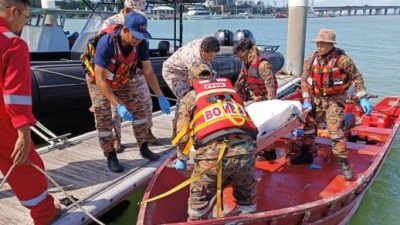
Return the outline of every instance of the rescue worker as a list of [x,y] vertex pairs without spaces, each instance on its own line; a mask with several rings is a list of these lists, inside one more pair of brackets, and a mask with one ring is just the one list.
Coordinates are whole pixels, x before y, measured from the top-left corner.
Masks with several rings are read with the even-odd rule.
[[326,123],[329,135],[332,142],[332,151],[340,165],[341,170],[346,180],[351,180],[354,175],[348,160],[348,153],[346,149],[346,139],[343,128],[344,124],[344,112],[345,100],[347,96],[347,91],[350,86],[354,84],[357,96],[360,100],[363,111],[368,114],[372,111],[371,105],[367,99],[367,94],[362,75],[350,57],[342,49],[335,47],[336,41],[336,36],[334,31],[330,29],[321,29],[315,39],[313,40],[316,44],[316,50],[305,60],[301,82],[301,87],[303,102],[303,108],[312,110],[307,117],[304,132],[303,144],[299,155],[291,160],[293,164],[306,163],[311,163],[310,169],[320,169],[321,165],[317,150],[315,147],[315,136],[317,128],[322,123]]
[[261,54],[256,45],[248,38],[243,38],[234,48],[234,53],[242,62],[241,72],[239,74],[237,82],[235,84],[235,88],[241,96],[245,101],[255,101],[255,102],[267,100],[271,100],[276,98],[277,85],[277,81],[275,76],[273,72],[272,64],[265,58]]
[[[87,65],[88,58],[92,54],[88,54],[91,45],[89,41],[87,50],[83,57],[83,61],[88,71],[86,78],[90,96],[91,97],[97,130],[101,148],[107,158],[107,165],[112,172],[122,172],[123,168],[119,162],[113,145],[114,141],[112,132],[113,124],[111,112],[111,105],[116,108],[118,115],[124,120],[133,121],[134,134],[142,156],[150,160],[156,160],[160,157],[148,148],[148,128],[145,109],[140,104],[139,99],[136,95],[130,75],[132,70],[136,68],[138,59],[142,64],[144,74],[153,73],[151,65],[148,60],[142,60],[141,55],[148,52],[148,46],[144,39],[151,37],[147,29],[147,20],[143,15],[133,12],[126,16],[123,26],[119,25],[113,26],[103,31],[102,35],[97,36],[98,40],[93,61],[94,65],[94,72],[91,64]],[[165,105],[169,106],[167,100]]]
[[[189,90],[190,86],[188,82],[188,73],[191,67],[198,64],[203,63],[211,66],[210,62],[214,59],[215,55],[220,51],[220,46],[219,41],[215,38],[211,36],[201,39],[194,40],[183,46],[173,53],[163,64],[162,71],[162,75],[164,79],[176,97],[177,99],[176,105],[176,109],[179,109],[180,100]],[[175,112],[175,116],[173,122],[173,138],[176,133],[176,126],[177,112]]]
[[[152,69],[151,62],[149,59],[149,52],[144,50],[140,53],[139,57],[141,61],[146,61],[144,62],[149,68],[146,74],[143,74],[141,69],[137,69],[130,71],[134,74],[131,74],[133,84],[133,88],[135,92],[135,97],[138,104],[137,107],[144,108],[146,113],[146,117],[148,125],[148,137],[147,141],[151,144],[154,144],[158,141],[151,131],[152,123],[152,116],[153,106],[148,84],[149,84],[154,92],[158,97],[159,104],[162,111],[168,114],[170,113],[170,107],[169,103],[164,96],[160,88],[155,74]],[[131,12],[136,12],[144,14],[144,12],[146,1],[142,0],[124,0],[124,7],[119,14],[117,14],[109,18],[102,23],[99,33],[108,27],[119,24],[124,24],[124,17]],[[114,125],[114,147],[117,153],[124,151],[121,145],[121,120],[114,108],[112,108]],[[146,45],[147,50],[149,43],[145,39],[141,45]]]
[[[252,101],[256,102],[261,101],[276,99],[277,86],[277,80],[273,72],[272,64],[262,56],[256,45],[248,38],[243,38],[234,48],[234,53],[242,62],[241,72],[239,74],[237,82],[235,84],[235,88],[245,101]],[[256,158],[259,160],[267,160],[276,159],[276,154],[274,150],[274,146],[272,146],[264,151]]]
[[[255,165],[255,139],[257,135],[257,129],[244,109],[243,103],[240,97],[235,91],[229,79],[225,78],[218,78],[210,80],[212,76],[212,69],[207,64],[201,64],[192,68],[189,73],[189,79],[191,90],[182,98],[177,119],[177,130],[180,131],[173,142],[177,144],[178,159],[174,166],[178,170],[186,170],[186,156],[192,144],[195,149],[193,177],[199,176],[204,172],[206,173],[190,185],[190,196],[188,202],[188,220],[193,221],[205,218],[212,205],[212,198],[216,195],[218,188],[221,192],[222,184],[218,187],[217,182],[218,172],[222,171],[221,183],[224,185],[230,183],[233,188],[233,194],[236,199],[238,213],[250,213],[256,210],[255,196],[256,192],[256,180],[254,175]],[[221,167],[216,165],[220,162],[222,163]]]
[[29,52],[27,44],[18,36],[21,32],[30,14],[29,0],[0,0],[0,101],[0,169],[3,175],[7,174],[13,164],[17,165],[11,173],[8,179],[8,183],[22,205],[30,210],[30,214],[35,225],[48,225],[58,214],[60,205],[55,206],[54,200],[52,196],[48,194],[48,184],[45,176],[26,161],[28,161],[38,166],[44,170],[44,165],[42,160],[36,151],[31,139],[30,127],[36,123],[32,110],[31,84],[30,69]]

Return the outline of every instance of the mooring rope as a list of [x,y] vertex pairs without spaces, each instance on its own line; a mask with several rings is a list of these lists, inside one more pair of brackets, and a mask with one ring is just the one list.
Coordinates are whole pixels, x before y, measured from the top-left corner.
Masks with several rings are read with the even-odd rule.
[[[42,169],[36,165],[31,162],[32,161],[28,161],[26,162],[39,171],[49,179],[57,188],[63,192],[72,203],[74,205],[84,212],[85,214],[95,222],[100,225],[106,225],[91,214],[91,213],[81,207],[78,202],[73,199],[59,184]],[[3,180],[0,185],[0,191],[3,186],[16,166],[16,164],[13,164],[5,176]]]

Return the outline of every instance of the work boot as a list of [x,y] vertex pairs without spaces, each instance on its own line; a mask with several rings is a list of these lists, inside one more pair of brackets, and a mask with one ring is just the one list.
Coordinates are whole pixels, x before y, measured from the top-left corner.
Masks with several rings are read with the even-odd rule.
[[337,157],[337,162],[339,163],[340,167],[345,179],[348,180],[352,180],[352,179],[354,176],[354,174],[348,161],[348,159],[340,157]]
[[313,157],[311,153],[310,153],[306,147],[302,146],[300,151],[301,152],[297,154],[290,160],[291,164],[311,164],[313,161]]
[[119,173],[123,171],[123,167],[120,164],[115,151],[113,151],[109,153],[107,157],[107,163],[108,167],[112,172]]
[[158,160],[160,157],[159,155],[152,152],[148,147],[148,143],[146,142],[144,143],[143,143],[140,149],[140,152],[143,158],[150,159],[148,160],[154,161]]
[[157,139],[153,134],[150,128],[149,127],[148,133],[149,139],[148,137],[148,142],[153,145],[154,145],[158,144],[158,140]]

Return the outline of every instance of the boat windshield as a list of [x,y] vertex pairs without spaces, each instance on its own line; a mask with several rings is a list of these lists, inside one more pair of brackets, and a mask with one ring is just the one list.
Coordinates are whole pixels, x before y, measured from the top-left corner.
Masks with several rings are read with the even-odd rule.
[[99,30],[104,19],[105,18],[97,17],[92,17],[87,20],[87,21],[82,30],[82,31],[77,40],[73,46],[71,50],[73,52],[83,52],[85,49],[89,39],[98,33]]

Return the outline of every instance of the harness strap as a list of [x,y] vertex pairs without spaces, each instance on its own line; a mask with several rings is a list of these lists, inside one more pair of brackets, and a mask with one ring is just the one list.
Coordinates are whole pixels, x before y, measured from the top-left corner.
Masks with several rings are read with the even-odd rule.
[[192,176],[192,177],[184,181],[173,188],[161,194],[141,202],[138,204],[142,204],[151,202],[168,196],[180,190],[189,185],[203,176],[211,169],[217,166],[218,173],[217,180],[217,219],[218,217],[219,219],[222,206],[221,196],[222,192],[222,159],[224,155],[228,142],[228,140],[224,140],[220,147],[220,149],[218,157],[216,164],[208,168],[196,176]]
[[222,197],[222,169],[222,164],[223,160],[222,159],[226,149],[228,142],[228,140],[224,140],[220,148],[219,155],[218,154],[217,169],[218,173],[217,178],[217,194],[216,192],[217,198],[216,204],[217,208],[217,218],[220,218],[221,212],[223,210]]
[[[172,145],[177,146],[178,142],[182,139],[184,135],[189,134],[187,133],[192,133],[192,123],[191,123],[187,125],[187,126],[180,130],[180,131],[175,137],[172,141]],[[183,154],[186,156],[188,155],[192,145],[193,145],[193,141],[192,134],[190,136],[190,137],[183,150],[182,153]]]

